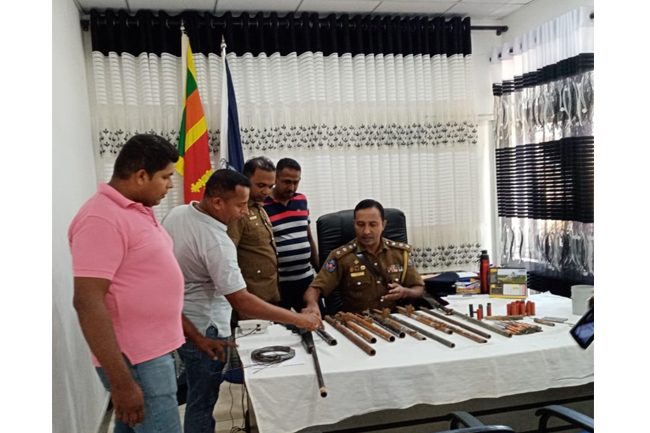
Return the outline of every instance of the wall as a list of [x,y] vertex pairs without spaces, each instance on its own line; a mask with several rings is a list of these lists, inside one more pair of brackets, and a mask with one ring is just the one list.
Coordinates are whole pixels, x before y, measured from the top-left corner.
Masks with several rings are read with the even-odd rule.
[[52,7],[53,38],[52,49],[53,144],[52,153],[53,182],[52,195],[52,301],[52,389],[53,433],[96,433],[108,401],[108,394],[101,385],[92,365],[89,350],[80,330],[76,314],[72,306],[73,285],[72,264],[67,239],[67,229],[78,209],[96,191],[96,184],[91,141],[89,101],[85,71],[85,64],[79,13],[72,0],[54,0]]
[[[476,112],[480,120],[492,119],[493,110],[492,81],[490,70],[490,62],[489,60],[493,47],[501,45],[503,42],[502,38],[510,34],[510,32],[504,33],[498,37],[495,30],[474,30],[472,33],[472,55],[474,64],[475,74],[474,84],[475,88],[475,104]],[[472,20],[472,26],[500,26],[504,25],[502,21],[496,20],[490,21],[476,20]]]
[[504,42],[509,41],[520,35],[560,16],[566,13],[584,6],[594,7],[594,0],[535,0],[503,20],[503,24],[509,27],[508,31],[503,34]]
[[[480,204],[480,209],[484,223],[482,231],[482,247],[487,250],[493,262],[496,257],[496,233],[495,229],[497,216],[496,205],[496,183],[494,173],[494,148],[492,134],[493,100],[489,58],[493,47],[501,44],[501,36],[497,36],[496,31],[492,30],[473,30],[472,35],[472,53],[475,75],[474,79],[475,107],[479,127],[478,132],[480,150],[479,169],[479,179],[483,180],[480,189],[480,195],[483,199]],[[502,22],[498,20],[472,20],[472,26],[502,26]]]

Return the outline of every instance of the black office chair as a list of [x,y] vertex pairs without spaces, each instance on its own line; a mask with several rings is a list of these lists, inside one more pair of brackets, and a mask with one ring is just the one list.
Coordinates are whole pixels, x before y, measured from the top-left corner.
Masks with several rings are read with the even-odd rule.
[[482,425],[484,426],[472,427],[467,427],[458,429],[442,431],[437,433],[517,433],[509,427],[500,425]]
[[[354,218],[354,211],[350,209],[322,215],[316,222],[320,263],[324,264],[331,251],[353,240],[356,236],[353,220]],[[404,213],[400,210],[392,208],[385,208],[384,211],[387,224],[382,236],[388,239],[400,242],[408,243],[406,224],[406,219]],[[340,293],[337,289],[329,297],[325,298],[326,309],[326,314],[334,315],[342,308],[342,302]],[[433,308],[430,302],[423,297],[415,302],[412,302],[415,306],[422,305],[428,308]]]
[[550,418],[555,417],[563,420],[567,422],[572,426],[579,428],[591,433],[594,433],[594,422],[593,418],[589,417],[574,410],[560,405],[549,405],[536,411],[535,415],[540,417],[538,433],[547,433],[547,425]]
[[[316,224],[317,230],[320,262],[324,263],[327,257],[331,251],[349,242],[356,237],[353,220],[354,218],[353,210],[349,209],[323,215],[319,217]],[[407,243],[407,238],[406,219],[404,213],[400,210],[392,208],[385,208],[385,216],[387,224],[382,236],[386,238],[401,242]]]
[[[469,413],[462,411],[449,413],[447,416],[451,421],[450,426],[450,430],[446,430],[438,433],[516,433],[516,431],[509,427],[501,425],[486,425]],[[310,431],[307,433],[322,433],[322,431]],[[463,427],[458,428],[461,423]]]

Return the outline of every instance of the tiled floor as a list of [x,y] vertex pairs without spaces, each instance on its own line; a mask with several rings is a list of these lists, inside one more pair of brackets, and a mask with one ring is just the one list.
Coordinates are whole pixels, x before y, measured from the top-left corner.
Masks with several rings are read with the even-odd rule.
[[[247,408],[246,398],[243,394],[243,385],[235,384],[224,381],[221,386],[219,397],[214,413],[215,418],[217,422],[216,425],[215,433],[227,433],[243,431],[244,423],[244,415]],[[108,427],[107,432],[112,433],[114,426],[114,417],[112,414]],[[185,410],[185,404],[178,407],[182,423]],[[239,426],[243,430],[232,429]]]
[[244,422],[244,415],[247,408],[247,404],[246,397],[243,393],[243,385],[229,383],[224,381],[221,386],[220,391],[219,400],[215,409],[214,415],[217,422],[216,427],[216,433],[230,433],[233,425],[241,427],[243,432]]

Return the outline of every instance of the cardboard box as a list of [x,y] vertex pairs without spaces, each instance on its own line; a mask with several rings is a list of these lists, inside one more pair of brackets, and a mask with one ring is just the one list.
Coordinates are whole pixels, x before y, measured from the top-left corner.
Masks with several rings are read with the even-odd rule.
[[527,296],[527,272],[525,268],[498,268],[494,267],[490,269],[488,280],[490,297],[519,299],[525,299]]

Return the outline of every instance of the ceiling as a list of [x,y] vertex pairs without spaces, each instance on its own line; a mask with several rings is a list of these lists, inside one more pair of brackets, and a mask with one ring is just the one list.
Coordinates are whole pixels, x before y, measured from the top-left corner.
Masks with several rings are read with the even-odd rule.
[[283,13],[294,12],[317,12],[324,16],[330,13],[369,14],[427,15],[468,16],[473,19],[500,20],[536,0],[73,0],[82,13],[86,13],[93,9],[123,9],[133,13],[141,9],[162,10],[172,13],[188,10],[198,10],[207,11],[218,15],[228,11],[235,13],[273,12]]

